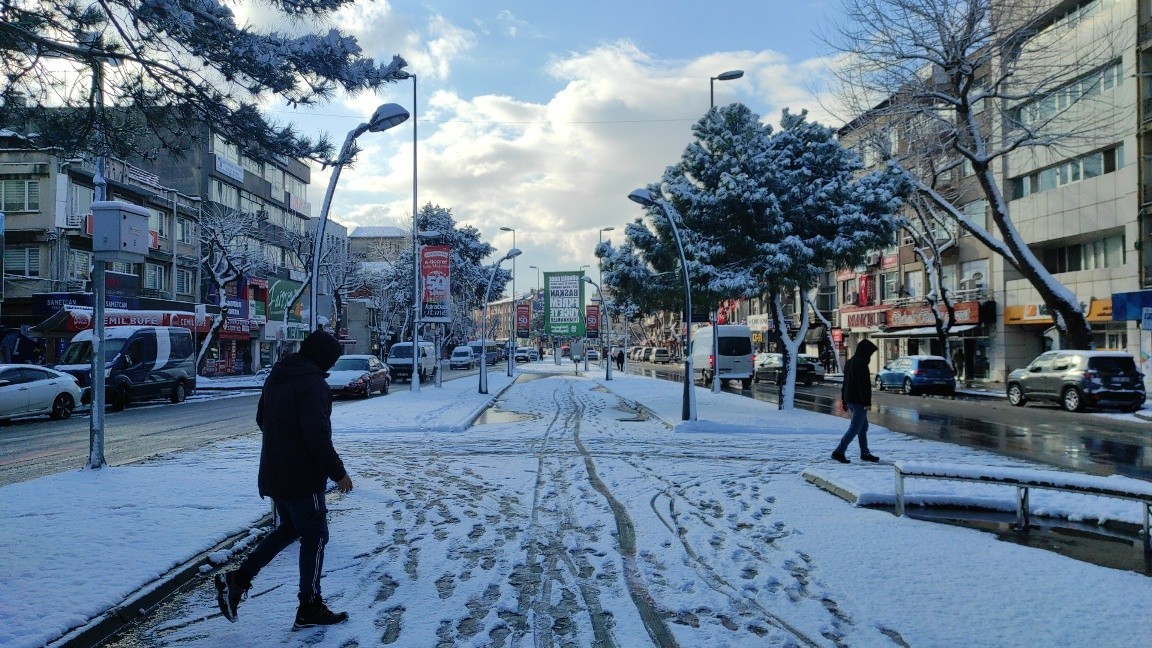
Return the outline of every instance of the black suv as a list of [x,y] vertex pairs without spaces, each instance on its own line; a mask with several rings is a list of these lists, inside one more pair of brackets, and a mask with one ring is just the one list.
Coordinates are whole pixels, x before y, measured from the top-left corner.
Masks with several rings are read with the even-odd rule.
[[1043,353],[1024,368],[1012,371],[1007,380],[1007,398],[1012,405],[1023,406],[1029,399],[1046,400],[1058,403],[1067,411],[1078,411],[1087,406],[1110,407],[1133,413],[1141,408],[1146,398],[1142,372],[1138,371],[1134,358],[1128,353],[1105,351],[1057,350]]

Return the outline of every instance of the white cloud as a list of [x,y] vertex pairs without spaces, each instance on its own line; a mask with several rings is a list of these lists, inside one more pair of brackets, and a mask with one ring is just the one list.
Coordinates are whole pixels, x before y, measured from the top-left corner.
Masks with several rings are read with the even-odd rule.
[[[500,95],[463,96],[449,89],[438,90],[424,102],[419,115],[419,205],[429,202],[452,208],[457,220],[475,226],[502,251],[512,247],[512,234],[498,231],[501,226],[516,228],[516,245],[525,251],[518,264],[561,269],[596,263],[592,252],[602,227],[612,226],[618,243],[624,226],[643,212],[626,198],[631,190],[658,180],[666,166],[674,164],[691,138],[691,125],[708,110],[708,76],[736,67],[747,70],[744,79],[715,83],[717,104],[741,100],[769,121],[777,122],[781,108],[809,109],[816,120],[828,121],[808,86],[823,70],[821,63],[793,63],[774,51],[719,53],[689,61],[658,61],[624,40],[552,60],[543,71],[561,86],[545,103],[531,103]],[[374,136],[359,168],[346,176],[337,195],[343,220],[359,223],[410,226],[412,176],[411,131],[401,125],[404,135]]]

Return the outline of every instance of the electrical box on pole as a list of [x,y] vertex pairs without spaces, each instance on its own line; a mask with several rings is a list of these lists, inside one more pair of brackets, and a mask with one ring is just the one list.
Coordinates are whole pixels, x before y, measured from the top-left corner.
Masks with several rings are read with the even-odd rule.
[[152,239],[148,231],[149,209],[121,201],[100,201],[91,203],[93,230],[92,247],[94,258],[92,277],[93,291],[93,326],[91,379],[90,452],[87,468],[98,469],[105,465],[104,450],[104,410],[106,401],[105,384],[106,371],[104,347],[105,299],[105,262],[144,263]]

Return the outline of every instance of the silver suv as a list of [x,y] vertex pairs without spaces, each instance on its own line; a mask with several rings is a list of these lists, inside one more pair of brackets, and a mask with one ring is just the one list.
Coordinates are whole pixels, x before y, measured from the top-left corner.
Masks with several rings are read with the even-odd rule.
[[1141,408],[1146,396],[1142,373],[1138,371],[1134,358],[1128,353],[1105,351],[1057,350],[1043,353],[1024,368],[1012,371],[1007,380],[1007,398],[1012,405],[1022,406],[1029,400],[1046,400],[1058,403],[1066,410],[1072,412],[1081,410],[1086,406],[1112,407],[1133,413]]

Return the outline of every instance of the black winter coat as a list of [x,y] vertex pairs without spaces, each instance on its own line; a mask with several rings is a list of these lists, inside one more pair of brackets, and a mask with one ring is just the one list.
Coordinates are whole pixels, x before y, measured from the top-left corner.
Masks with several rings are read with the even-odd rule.
[[297,499],[325,491],[328,478],[337,483],[346,476],[345,468],[333,445],[330,419],[332,406],[331,391],[325,380],[326,374],[311,360],[299,354],[291,354],[281,359],[273,368],[264,385],[257,411],[257,423],[263,433],[263,439],[258,481],[260,495],[278,499]]
[[876,345],[865,339],[856,347],[856,352],[844,365],[844,377],[842,387],[842,400],[846,403],[850,403],[871,406],[872,387],[869,369],[870,359],[877,349]]

